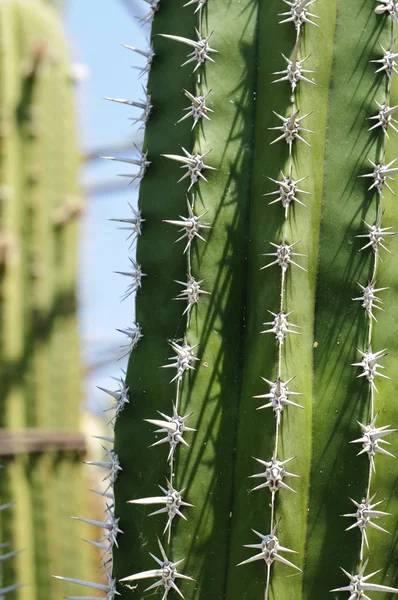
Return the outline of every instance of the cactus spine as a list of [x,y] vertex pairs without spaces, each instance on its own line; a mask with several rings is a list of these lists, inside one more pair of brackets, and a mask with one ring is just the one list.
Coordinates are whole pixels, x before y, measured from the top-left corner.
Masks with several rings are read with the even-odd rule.
[[[192,13],[175,0],[166,4],[151,2],[146,22],[154,15],[150,50],[143,51],[143,74],[149,72],[147,101],[111,99],[144,111],[139,120],[147,125],[142,156],[120,160],[138,165],[140,212],[121,219],[136,235],[144,218],[146,227],[138,241],[136,263],[146,274],[144,285],[136,291],[136,323],[122,330],[128,337],[127,351],[133,350],[127,371],[128,401],[116,406],[115,447],[122,471],[114,485],[115,511],[122,534],[113,547],[113,563],[106,592],[109,600],[119,592],[128,599],[143,593],[146,579],[166,597],[181,592],[186,599],[295,598],[314,600],[330,596],[362,600],[375,591],[380,599],[398,591],[394,563],[397,557],[396,539],[375,528],[366,532],[372,553],[368,567],[382,570],[370,583],[366,564],[369,555],[362,530],[345,534],[342,515],[348,514],[349,496],[371,502],[377,488],[384,508],[372,517],[398,516],[398,502],[393,494],[397,468],[380,467],[375,474],[359,463],[350,441],[358,437],[355,420],[367,425],[379,410],[386,423],[398,423],[392,380],[380,378],[377,397],[372,387],[376,367],[385,351],[360,359],[366,377],[354,378],[350,364],[358,361],[357,349],[389,349],[386,366],[398,358],[396,318],[392,309],[379,313],[377,326],[370,326],[371,313],[359,314],[353,301],[357,280],[363,287],[376,276],[391,296],[398,291],[395,232],[398,219],[391,192],[385,188],[376,208],[359,175],[366,175],[365,157],[388,169],[377,177],[392,176],[398,146],[392,126],[385,157],[383,125],[368,132],[364,124],[374,113],[374,100],[379,103],[381,125],[393,115],[396,100],[395,3],[351,0],[250,3],[190,2]],[[355,235],[363,235],[363,221],[381,228],[380,215],[392,255],[366,257]],[[264,490],[252,494],[247,477],[253,472],[253,455],[264,468]],[[176,353],[176,395],[172,394],[164,364],[171,344]],[[174,419],[190,414],[189,450],[175,437],[182,432]],[[242,548],[251,528],[261,533],[250,557]],[[390,69],[390,81],[374,73],[373,59]],[[184,316],[174,298],[180,285],[188,302]],[[193,303],[191,276],[207,293]],[[287,468],[295,476],[293,493],[282,486]],[[271,410],[257,411],[252,396],[268,399]],[[186,253],[175,243],[175,226],[181,227]],[[258,256],[269,252],[268,241],[277,246],[266,266]],[[161,429],[155,449],[148,421]],[[175,160],[184,168],[182,182],[177,184]],[[162,507],[160,515],[147,516],[156,500]],[[339,565],[355,577],[344,584]],[[180,491],[190,507],[177,506]],[[290,548],[299,553],[293,561],[285,558]],[[375,251],[374,228],[366,233]],[[269,322],[262,326],[267,309],[273,311]],[[371,433],[382,439],[390,429]],[[267,377],[265,394],[259,376]],[[164,496],[156,495],[160,483]]]
[[[63,566],[86,573],[91,569],[92,557],[84,551],[77,561],[73,546],[77,531],[67,525],[71,507],[85,504],[82,472],[78,451],[58,451],[58,433],[78,430],[81,377],[79,365],[76,313],[76,264],[77,216],[81,208],[76,182],[79,157],[74,132],[73,93],[65,42],[57,11],[41,0],[3,0],[0,4],[0,147],[1,332],[2,448],[5,438],[14,446],[1,461],[5,468],[1,472],[1,503],[14,502],[15,506],[1,513],[1,543],[10,542],[9,550],[22,548],[24,552],[1,562],[1,590],[21,583],[25,585],[8,596],[20,600],[51,598],[68,593],[67,588],[49,576]],[[44,450],[28,448],[33,435],[41,445],[44,433],[49,441]]]

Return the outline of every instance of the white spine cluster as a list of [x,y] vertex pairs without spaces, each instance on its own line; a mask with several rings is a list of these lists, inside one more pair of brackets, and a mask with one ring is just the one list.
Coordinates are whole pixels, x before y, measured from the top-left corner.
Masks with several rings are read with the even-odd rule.
[[136,158],[115,157],[109,156],[103,156],[104,159],[124,163],[134,165],[139,167],[138,173],[122,173],[118,175],[121,177],[125,177],[131,179],[131,182],[136,181],[139,183],[142,179],[147,169],[151,163],[147,159],[147,151],[145,153],[137,148],[138,152],[138,157]]
[[[271,243],[275,251],[262,255],[272,258],[261,270],[275,267],[280,269],[280,301],[278,309],[274,312],[268,310],[273,319],[263,324],[267,327],[261,333],[274,333],[278,350],[278,373],[274,381],[261,377],[271,388],[267,392],[253,397],[268,400],[265,404],[258,406],[257,410],[271,408],[275,414],[275,439],[272,457],[254,459],[265,467],[264,471],[250,476],[264,480],[251,491],[267,489],[271,495],[271,512],[269,533],[263,534],[252,530],[261,539],[261,543],[245,545],[245,547],[258,549],[258,553],[238,564],[242,565],[256,561],[264,561],[267,569],[264,599],[268,600],[270,586],[271,566],[276,561],[300,571],[298,566],[284,557],[282,553],[295,553],[295,551],[280,545],[276,532],[278,525],[275,515],[275,498],[277,493],[297,492],[285,482],[285,477],[300,477],[296,474],[286,471],[285,465],[296,457],[286,457],[282,459],[279,441],[284,412],[304,408],[290,397],[302,395],[298,392],[290,390],[289,385],[295,376],[286,377],[282,371],[283,350],[286,337],[290,335],[300,335],[300,327],[290,321],[290,316],[294,311],[286,308],[286,281],[291,269],[307,270],[300,264],[303,254],[296,252],[297,241],[287,242],[283,233],[280,243]],[[290,165],[286,176],[282,171],[280,179],[267,178],[279,187],[264,196],[278,196],[268,204],[281,204],[286,222],[298,205],[306,207],[297,194],[309,194],[306,190],[300,189],[299,184],[307,178],[293,176],[293,162],[291,155],[298,141],[310,146],[302,136],[302,132],[314,133],[308,129],[303,128],[302,122],[309,114],[299,116],[299,109],[296,104],[296,94],[299,86],[309,84],[316,85],[308,76],[314,72],[303,68],[303,64],[309,57],[298,58],[302,36],[301,31],[305,24],[316,25],[311,19],[318,18],[307,10],[317,0],[299,0],[292,2],[284,0],[290,9],[282,14],[282,23],[292,23],[297,33],[297,38],[290,58],[282,55],[287,65],[283,70],[273,73],[279,77],[272,83],[287,82],[291,89],[291,105],[286,116],[273,112],[282,122],[281,126],[269,128],[282,132],[271,144],[284,140],[289,148],[289,159]]]
[[181,66],[184,66],[191,63],[196,63],[193,72],[196,72],[205,61],[215,62],[211,55],[218,52],[217,50],[210,48],[209,42],[212,32],[205,38],[203,38],[201,32],[196,28],[197,40],[193,40],[180,36],[165,34],[158,34],[164,37],[176,41],[193,48],[193,52],[189,53],[187,59]]
[[[367,455],[369,466],[366,494],[360,501],[350,498],[357,510],[353,513],[347,513],[342,516],[354,519],[354,523],[347,527],[346,531],[359,529],[361,536],[360,558],[361,564],[358,574],[352,575],[343,569],[344,574],[349,578],[349,584],[330,591],[334,592],[347,591],[351,600],[361,600],[368,597],[366,592],[373,591],[396,594],[398,590],[387,586],[369,583],[368,579],[378,572],[364,576],[369,557],[363,563],[365,548],[370,552],[368,536],[369,529],[376,529],[383,533],[389,533],[386,529],[375,523],[374,519],[384,518],[391,515],[386,512],[374,509],[384,501],[373,502],[377,492],[372,492],[372,477],[375,470],[375,454],[394,457],[384,446],[389,444],[385,437],[398,431],[398,429],[389,429],[390,425],[376,426],[378,414],[375,410],[375,395],[378,391],[375,382],[376,378],[390,379],[380,371],[386,368],[379,362],[388,355],[385,349],[373,350],[373,329],[376,319],[373,312],[375,308],[381,310],[381,301],[375,294],[388,288],[376,288],[376,281],[381,249],[391,254],[385,244],[385,237],[394,235],[390,227],[381,227],[383,212],[383,195],[385,188],[393,193],[388,181],[394,173],[398,172],[398,168],[394,167],[395,159],[385,165],[385,149],[383,149],[378,163],[370,161],[374,171],[361,176],[372,180],[369,190],[376,190],[376,223],[370,224],[363,222],[369,231],[356,237],[369,239],[360,250],[372,251],[373,269],[371,278],[366,285],[358,282],[363,295],[352,299],[360,302],[367,315],[366,329],[367,345],[363,350],[359,349],[360,361],[351,364],[361,370],[358,376],[367,380],[369,402],[368,417],[365,423],[358,422],[360,429],[360,437],[350,442],[362,445],[358,455]],[[391,39],[389,51],[381,47],[384,58],[370,61],[381,64],[375,73],[384,73],[386,77],[386,96],[382,103],[377,102],[379,113],[370,119],[377,121],[369,130],[382,131],[387,139],[396,130],[392,116],[396,112],[396,107],[390,108],[392,78],[397,72],[395,60],[397,56],[394,52],[397,3],[393,0],[381,0],[375,8],[376,14],[387,14],[391,19]]]

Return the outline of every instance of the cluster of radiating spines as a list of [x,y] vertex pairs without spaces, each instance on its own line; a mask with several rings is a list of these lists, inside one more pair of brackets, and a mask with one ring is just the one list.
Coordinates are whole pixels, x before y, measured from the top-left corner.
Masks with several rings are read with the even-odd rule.
[[146,276],[146,274],[142,272],[142,268],[131,256],[129,258],[131,269],[130,271],[116,271],[115,273],[128,277],[130,282],[125,292],[122,297],[122,301],[126,299],[132,294],[136,294],[138,290],[142,287],[142,278]]
[[145,174],[147,169],[151,163],[147,159],[147,151],[145,153],[137,148],[138,158],[117,157],[107,156],[102,157],[104,159],[138,166],[138,173],[121,173],[117,175],[128,178],[132,182],[136,180],[139,184]]
[[106,97],[106,100],[138,108],[143,112],[136,117],[130,117],[134,124],[141,123],[139,129],[143,128],[149,119],[152,110],[151,97],[145,89],[144,90],[145,99],[143,100],[134,101],[120,98],[116,98]]
[[[158,411],[159,417],[144,419],[157,428],[154,433],[161,436],[151,446],[168,445],[167,461],[169,472],[165,479],[166,483],[158,486],[161,492],[149,497],[132,499],[128,502],[134,505],[159,506],[149,516],[164,515],[166,519],[163,534],[170,545],[173,521],[177,517],[187,520],[184,510],[194,506],[185,500],[185,489],[180,489],[176,482],[177,475],[174,471],[176,451],[181,446],[189,446],[189,436],[196,430],[188,425],[190,414],[180,414],[180,398],[183,380],[188,372],[195,369],[197,345],[189,344],[186,331],[182,340],[173,340],[169,342],[174,354],[162,368],[173,369],[171,383],[175,385],[175,397],[170,415]],[[202,295],[210,293],[202,288],[203,280],[197,279],[192,272],[191,251],[193,243],[207,242],[203,236],[210,225],[204,220],[207,210],[198,215],[194,210],[195,196],[192,192],[191,199],[187,196],[187,213],[162,221],[178,228],[179,236],[176,241],[183,241],[183,253],[187,258],[187,281],[176,281],[182,288],[175,299],[182,300],[186,303],[183,313],[186,317],[186,327],[188,328],[192,309],[198,304]],[[168,596],[169,591],[173,590],[182,596],[178,583],[179,579],[192,580],[192,578],[179,572],[178,567],[184,560],[170,561],[162,544],[158,537],[158,542],[161,558],[150,554],[157,564],[156,568],[131,575],[120,580],[127,585],[144,579],[157,578],[145,591],[160,589],[163,594],[163,600]],[[159,34],[163,37],[185,44],[192,49],[182,66],[193,64],[194,73],[207,61],[214,62],[213,56],[217,51],[209,46],[210,35],[203,37],[201,32],[202,10],[207,0],[191,0],[183,6],[196,5],[195,12],[199,14],[199,25],[196,31],[197,40],[169,34]],[[163,157],[180,163],[184,172],[179,182],[188,181],[188,193],[200,181],[208,182],[204,172],[215,168],[207,164],[206,157],[210,150],[202,152],[194,148],[191,152],[182,147],[182,154],[162,154]],[[183,91],[190,104],[184,109],[184,113],[178,123],[192,118],[192,130],[204,119],[211,120],[209,115],[213,112],[206,104],[210,90],[201,90],[199,84],[194,93],[187,90]],[[132,284],[127,290],[125,296],[136,291],[141,284],[142,272],[136,263],[132,262],[134,276]],[[145,154],[140,170],[145,170],[147,163]],[[141,107],[145,116],[147,111]],[[150,105],[150,98],[146,104]]]
[[[5,561],[18,555],[22,550],[7,550],[10,546],[10,542],[4,542],[0,544],[0,551],[6,550],[0,556],[0,564]],[[7,586],[4,586],[3,581],[0,585],[0,596],[2,597],[20,588],[24,584],[15,584]],[[12,507],[13,503],[10,502],[0,505],[0,514],[4,511]],[[4,468],[1,464],[0,468]]]
[[284,18],[279,23],[293,23],[297,34],[297,39],[299,38],[303,24],[308,23],[317,27],[318,27],[317,23],[311,19],[319,19],[319,17],[308,10],[317,0],[284,0],[282,1],[289,6],[288,10],[279,14]]
[[[362,499],[350,499],[356,510],[342,516],[355,520],[346,530],[359,530],[361,535],[360,561],[363,560],[365,549],[369,551],[368,533],[371,528],[384,533],[390,533],[374,521],[392,515],[377,508],[383,503],[383,499],[374,502],[377,492],[371,492],[372,476],[375,470],[375,458],[377,454],[393,457],[392,453],[385,448],[390,444],[385,438],[389,435],[398,431],[398,429],[391,429],[389,425],[377,426],[378,414],[375,410],[375,393],[378,392],[376,380],[380,378],[389,379],[381,362],[387,355],[386,349],[373,350],[373,326],[377,320],[375,309],[382,310],[382,300],[377,295],[389,287],[377,287],[377,277],[378,265],[384,252],[391,254],[387,246],[389,236],[395,235],[391,227],[382,227],[383,208],[382,204],[385,188],[394,194],[389,183],[398,169],[394,164],[397,159],[385,163],[385,149],[382,149],[380,162],[370,161],[373,171],[360,176],[371,179],[369,190],[376,190],[376,217],[374,225],[363,221],[368,231],[356,237],[364,239],[364,244],[360,250],[372,252],[373,267],[371,279],[366,282],[358,283],[361,293],[352,300],[360,302],[367,315],[366,332],[367,343],[364,349],[358,349],[360,360],[352,365],[360,369],[359,378],[363,378],[368,382],[369,400],[368,418],[365,423],[358,422],[361,436],[350,443],[360,444],[361,448],[357,455],[366,454],[369,462],[369,470],[366,494]],[[398,4],[395,0],[377,0],[376,14],[388,14],[391,18],[391,38],[389,50],[381,46],[383,54],[382,58],[370,61],[379,65],[375,73],[383,73],[386,77],[386,93],[384,102],[376,102],[378,110],[377,114],[368,118],[372,123],[369,130],[382,131],[386,138],[398,131],[395,126],[397,122],[393,117],[398,107],[390,105],[392,77],[398,74],[395,60],[398,56],[394,51],[395,39],[395,22],[397,18]],[[350,595],[350,600],[368,599],[367,591],[378,591],[388,593],[398,593],[398,589],[371,583],[367,580],[378,572],[365,576],[364,573],[368,562],[368,558],[355,576],[342,569],[349,579],[349,585],[332,590],[332,592],[347,591]]]
[[[261,333],[274,335],[278,345],[278,371],[276,379],[272,381],[262,377],[263,381],[270,387],[268,392],[253,397],[267,400],[256,409],[259,410],[269,408],[275,413],[275,442],[272,454],[267,460],[255,458],[264,468],[262,472],[249,476],[262,479],[261,484],[254,486],[253,491],[267,488],[271,494],[271,506],[270,533],[264,535],[254,530],[252,531],[261,539],[260,543],[247,545],[245,547],[258,549],[258,553],[238,564],[242,565],[259,560],[265,561],[267,568],[265,599],[268,600],[271,566],[275,560],[300,571],[296,565],[284,557],[283,553],[294,551],[280,545],[276,533],[278,524],[275,520],[275,496],[281,490],[297,493],[285,479],[300,476],[286,470],[285,466],[296,457],[281,459],[278,446],[283,411],[304,407],[294,400],[300,393],[288,387],[295,377],[284,378],[282,372],[282,354],[285,340],[288,335],[300,335],[300,327],[292,322],[291,317],[293,310],[286,311],[285,300],[286,279],[289,269],[296,268],[307,271],[300,263],[300,257],[305,256],[295,250],[298,242],[288,243],[283,235],[281,243],[271,243],[274,251],[264,254],[271,259],[261,270],[277,265],[281,270],[280,303],[276,311],[267,310],[272,318],[264,323],[265,328]],[[281,141],[288,145],[290,157],[296,142],[311,146],[303,134],[314,133],[302,124],[310,113],[301,116],[296,103],[296,93],[299,85],[316,84],[309,78],[313,71],[306,68],[307,55],[299,60],[302,27],[306,24],[316,25],[317,16],[309,12],[309,8],[317,0],[299,0],[293,1],[283,0],[288,6],[288,11],[281,13],[281,23],[293,23],[297,36],[295,44],[290,58],[282,54],[285,63],[285,68],[274,73],[276,77],[273,83],[287,82],[291,89],[291,105],[286,116],[273,112],[280,119],[281,125],[269,128],[280,132],[271,144]],[[310,194],[299,186],[307,177],[294,177],[292,161],[286,172],[282,172],[279,179],[268,178],[278,187],[275,191],[268,192],[265,196],[276,196],[268,204],[282,204],[285,220],[289,218],[289,209],[293,210],[296,205],[306,206],[300,197]]]

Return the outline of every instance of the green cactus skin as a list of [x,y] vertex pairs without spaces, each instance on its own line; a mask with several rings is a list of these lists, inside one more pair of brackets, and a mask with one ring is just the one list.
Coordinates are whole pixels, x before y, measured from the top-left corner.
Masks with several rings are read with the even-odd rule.
[[[203,10],[203,35],[213,32],[211,46],[220,52],[201,68],[201,93],[211,89],[207,104],[215,112],[191,133],[189,120],[176,125],[188,103],[180,89],[195,90],[192,65],[180,68],[188,52],[187,47],[156,34],[172,34],[194,39],[198,16],[175,0],[161,5],[153,21],[152,40],[156,54],[147,84],[153,106],[143,145],[151,164],[141,184],[139,202],[146,225],[137,247],[137,259],[147,276],[136,300],[136,318],[144,335],[130,357],[127,379],[131,399],[115,423],[115,448],[123,469],[115,486],[116,512],[123,532],[114,551],[114,575],[119,579],[156,567],[148,552],[160,556],[155,536],[160,537],[171,561],[187,558],[180,570],[196,581],[177,581],[186,600],[263,598],[267,571],[260,562],[235,566],[252,555],[241,545],[257,542],[250,529],[269,534],[270,495],[267,489],[251,493],[252,483],[246,478],[257,471],[252,456],[269,461],[274,446],[275,420],[271,410],[255,411],[260,402],[251,397],[270,391],[259,377],[275,380],[278,368],[277,344],[271,335],[260,335],[269,310],[278,311],[281,275],[276,266],[260,271],[268,260],[258,255],[271,251],[267,241],[281,243],[283,231],[288,244],[301,240],[297,250],[308,257],[299,261],[309,272],[289,267],[286,283],[286,303],[301,331],[301,336],[289,336],[284,343],[282,370],[284,379],[295,376],[290,389],[303,393],[299,400],[306,410],[289,407],[284,413],[280,436],[281,460],[296,455],[293,471],[301,476],[294,484],[296,495],[282,489],[276,500],[279,543],[298,552],[295,562],[303,573],[273,563],[269,597],[309,600],[348,597],[347,592],[329,591],[349,584],[339,567],[356,574],[361,566],[359,530],[344,532],[351,523],[340,516],[354,510],[349,497],[359,500],[367,493],[369,461],[349,442],[361,436],[356,421],[369,422],[369,385],[350,364],[360,360],[357,350],[367,347],[367,317],[353,297],[358,296],[357,280],[365,286],[373,271],[374,253],[359,250],[365,244],[354,236],[365,233],[361,219],[374,224],[378,197],[359,176],[371,171],[366,158],[379,162],[386,146],[386,163],[397,155],[398,145],[393,131],[387,143],[381,130],[368,132],[378,102],[385,102],[386,79],[370,61],[381,57],[379,43],[390,48],[391,17],[375,13],[375,2],[368,0],[317,2],[312,8],[319,18],[319,28],[305,26],[299,57],[310,55],[305,67],[314,70],[316,87],[301,81],[296,96],[301,115],[312,111],[307,127],[314,131],[310,148],[297,141],[293,153],[293,173],[298,177],[309,176],[301,186],[313,195],[304,197],[307,207],[295,206],[285,224],[281,205],[268,205],[270,197],[261,196],[276,189],[267,177],[278,179],[290,163],[285,142],[269,147],[276,134],[267,128],[279,125],[272,111],[289,115],[290,88],[287,83],[272,84],[275,72],[285,68],[281,52],[290,57],[297,37],[291,24],[278,25],[284,5],[278,0],[260,4],[208,2]],[[169,371],[160,368],[172,353],[167,341],[182,339],[186,333],[190,345],[198,344],[196,370],[183,378],[181,414],[193,413],[188,424],[198,431],[186,436],[191,448],[179,447],[175,465],[176,489],[187,488],[183,498],[196,506],[183,511],[189,521],[174,519],[170,546],[162,536],[166,516],[146,516],[154,509],[125,503],[129,500],[155,496],[168,475],[167,446],[148,448],[155,440],[152,427],[144,419],[157,419],[157,410],[169,415],[175,394]],[[205,172],[208,183],[199,182],[195,205],[197,215],[208,209],[205,219],[213,228],[204,234],[208,243],[196,242],[192,256],[192,273],[212,295],[203,297],[192,313],[187,333],[180,303],[171,301],[181,291],[174,280],[184,281],[186,270],[183,241],[176,244],[176,228],[163,222],[186,214],[185,184],[177,184],[178,166],[160,155],[180,152],[180,145],[191,152],[195,142],[202,153],[211,150],[205,162],[219,170]],[[384,363],[391,380],[378,379],[375,410],[380,412],[378,425],[398,424],[398,409],[394,401],[394,360],[398,359],[397,326],[397,238],[391,236],[377,272],[378,287],[388,286],[373,331],[374,350],[389,348]],[[367,573],[381,569],[371,582],[385,586],[397,586],[397,467],[392,458],[377,455],[371,490],[379,490],[380,510],[393,514],[379,521],[392,535],[370,530]],[[398,230],[398,218],[392,194],[386,189],[383,200],[383,226]],[[135,591],[120,585],[123,598],[146,597],[144,580]],[[391,106],[397,104],[397,83],[393,75]],[[391,435],[389,451],[396,454],[397,441]],[[376,598],[387,600],[391,594],[378,589]]]
[[[79,158],[74,134],[73,93],[65,42],[57,11],[41,1],[3,0],[0,4],[0,188],[1,192],[0,233],[2,244],[1,283],[1,372],[0,377],[2,396],[1,427],[13,430],[32,428],[77,430],[79,425],[79,404],[81,400],[81,376],[79,362],[75,296],[77,225],[76,218],[61,218],[78,210],[77,170]],[[50,452],[36,455],[18,454],[13,458],[0,461],[7,467],[1,472],[1,502],[14,501],[16,506],[1,515],[1,541],[11,541],[11,547],[25,549],[19,556],[1,563],[1,585],[27,584],[16,592],[6,596],[21,600],[60,598],[71,591],[71,586],[50,578],[50,574],[65,569],[84,575],[93,570],[98,555],[85,547],[77,557],[73,543],[77,535],[88,537],[89,533],[70,521],[70,515],[88,502],[82,491],[85,487],[79,455],[75,452],[61,454]]]

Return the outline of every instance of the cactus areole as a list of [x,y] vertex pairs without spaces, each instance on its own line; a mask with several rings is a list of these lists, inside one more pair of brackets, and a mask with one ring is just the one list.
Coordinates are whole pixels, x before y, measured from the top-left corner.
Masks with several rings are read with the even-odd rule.
[[107,598],[147,598],[156,590],[161,598],[182,596],[187,600],[304,600],[389,598],[398,592],[398,509],[396,453],[398,422],[396,361],[398,357],[398,211],[394,194],[397,164],[398,56],[395,45],[398,4],[391,0],[270,0],[266,2],[201,0],[150,1],[144,21],[152,26],[149,49],[134,50],[147,82],[146,100],[110,98],[146,129],[142,152],[131,159],[107,157],[136,165],[130,177],[140,181],[139,202],[119,217],[137,248],[130,248],[133,280],[125,294],[135,291],[135,322],[122,324],[131,350],[126,376],[113,396],[116,410],[114,448],[120,469],[117,479],[109,479],[115,502],[111,518],[123,532],[109,546]]

